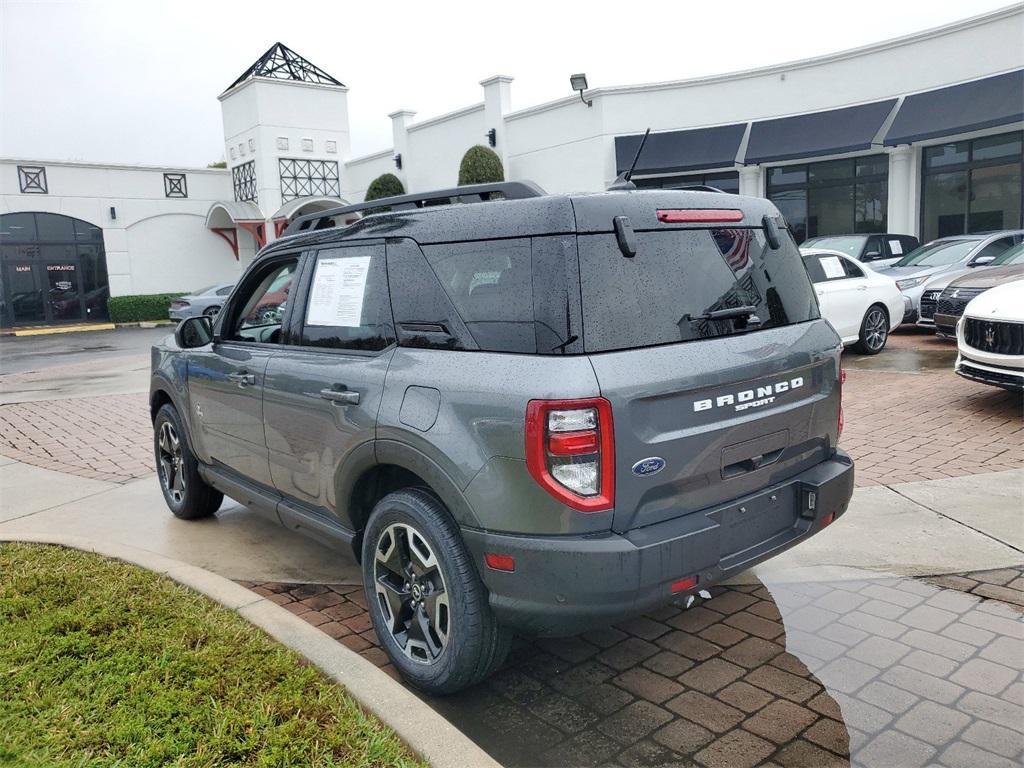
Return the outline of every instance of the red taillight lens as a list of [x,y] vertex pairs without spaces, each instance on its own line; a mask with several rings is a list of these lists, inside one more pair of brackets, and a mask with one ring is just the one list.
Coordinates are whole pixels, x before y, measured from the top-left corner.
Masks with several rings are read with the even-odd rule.
[[575,400],[533,400],[528,403],[526,419],[526,448],[527,468],[533,478],[552,496],[568,506],[582,512],[595,512],[610,509],[614,503],[614,441],[611,403],[603,398],[590,398]]
[[699,579],[697,575],[686,577],[673,581],[670,588],[672,594],[691,590],[697,586]]
[[743,211],[735,209],[670,209],[670,210],[657,210],[657,217],[660,222],[667,223],[699,223],[732,222],[743,221]]
[[485,553],[484,560],[489,569],[507,572],[515,572],[515,562],[513,556],[509,555],[493,553]]

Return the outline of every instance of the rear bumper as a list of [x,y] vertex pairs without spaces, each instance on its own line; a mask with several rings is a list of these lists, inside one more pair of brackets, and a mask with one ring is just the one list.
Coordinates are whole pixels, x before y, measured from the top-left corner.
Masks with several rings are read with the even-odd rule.
[[[849,455],[837,450],[833,457],[788,480],[718,508],[697,512],[619,535],[612,532],[585,536],[520,536],[463,529],[463,535],[489,591],[491,606],[500,622],[525,633],[542,636],[567,636],[633,615],[710,586],[786,550],[824,528],[826,515],[842,516],[853,493],[854,469]],[[515,572],[494,571],[482,565],[486,551],[514,556]],[[691,575],[700,577],[696,588],[673,595],[671,583]]]

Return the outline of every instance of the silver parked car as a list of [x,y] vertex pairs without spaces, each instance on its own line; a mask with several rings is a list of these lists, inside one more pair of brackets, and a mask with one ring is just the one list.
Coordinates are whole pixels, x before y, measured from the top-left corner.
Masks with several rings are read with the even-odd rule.
[[915,322],[921,315],[922,299],[926,284],[941,274],[963,274],[964,268],[988,265],[1016,242],[1020,242],[1024,230],[1007,230],[997,232],[951,236],[930,241],[910,253],[891,267],[876,271],[895,280],[898,288],[910,299],[911,307],[903,319],[905,323]]
[[169,318],[176,321],[180,321],[190,317],[204,315],[212,318],[216,316],[225,301],[234,287],[234,283],[223,283],[201,288],[191,293],[172,300],[169,309]]

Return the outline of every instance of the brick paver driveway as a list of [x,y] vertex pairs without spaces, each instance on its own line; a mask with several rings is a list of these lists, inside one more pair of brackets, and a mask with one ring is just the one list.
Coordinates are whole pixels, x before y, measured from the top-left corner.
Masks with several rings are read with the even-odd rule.
[[[1024,623],[1020,607],[910,579],[880,578],[865,581],[737,586],[713,590],[713,599],[687,609],[673,605],[617,626],[573,638],[518,642],[508,662],[491,680],[456,696],[428,701],[500,761],[509,766],[669,765],[736,766],[940,765],[949,768],[1019,765],[1024,753]],[[362,588],[351,586],[247,584],[394,674],[369,625]],[[983,583],[1006,590],[1000,595],[1024,607],[1024,572],[1019,568],[958,577],[948,585],[976,589]]]

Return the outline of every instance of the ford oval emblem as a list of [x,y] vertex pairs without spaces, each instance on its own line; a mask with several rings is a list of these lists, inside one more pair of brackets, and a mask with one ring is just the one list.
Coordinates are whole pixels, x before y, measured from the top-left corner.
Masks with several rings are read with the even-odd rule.
[[636,462],[632,467],[632,473],[638,476],[650,476],[656,474],[665,468],[666,462],[662,457],[649,457]]

